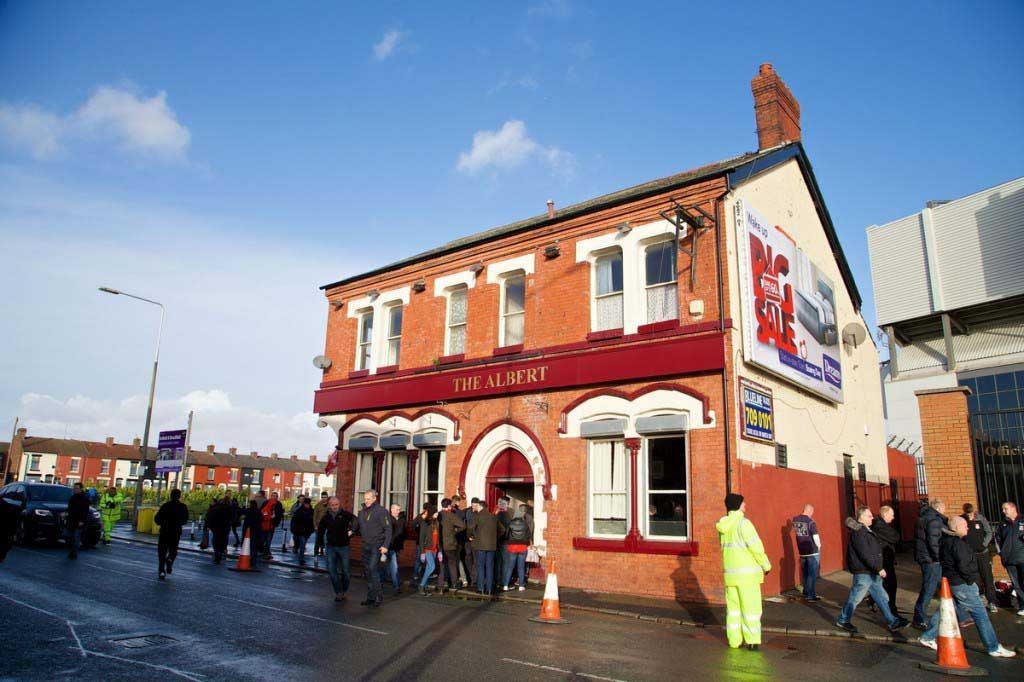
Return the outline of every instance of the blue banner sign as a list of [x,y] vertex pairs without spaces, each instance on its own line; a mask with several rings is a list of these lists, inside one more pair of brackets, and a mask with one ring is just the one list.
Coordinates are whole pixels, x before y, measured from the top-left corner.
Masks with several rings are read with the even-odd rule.
[[771,389],[755,385],[741,379],[740,385],[742,409],[741,413],[742,437],[765,442],[774,442],[774,426],[773,399]]

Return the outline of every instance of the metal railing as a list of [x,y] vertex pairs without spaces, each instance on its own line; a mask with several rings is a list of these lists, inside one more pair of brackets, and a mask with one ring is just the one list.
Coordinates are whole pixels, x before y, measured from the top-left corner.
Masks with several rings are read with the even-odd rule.
[[976,413],[970,417],[973,454],[980,509],[991,521],[1001,519],[1001,504],[1006,501],[1013,501],[1019,505],[1024,502],[1024,416],[1023,409]]

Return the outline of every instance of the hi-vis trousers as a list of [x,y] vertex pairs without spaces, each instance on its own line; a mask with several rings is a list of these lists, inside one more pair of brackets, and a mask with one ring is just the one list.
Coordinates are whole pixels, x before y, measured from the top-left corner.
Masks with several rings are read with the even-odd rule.
[[749,644],[761,644],[761,626],[762,604],[761,587],[759,583],[745,585],[733,586],[726,586],[725,590],[727,614],[726,621],[727,636],[729,647],[738,648],[745,642]]

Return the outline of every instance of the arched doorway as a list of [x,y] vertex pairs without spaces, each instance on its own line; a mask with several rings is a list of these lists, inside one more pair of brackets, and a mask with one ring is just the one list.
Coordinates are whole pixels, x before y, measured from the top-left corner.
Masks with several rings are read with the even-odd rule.
[[486,498],[488,507],[493,510],[497,505],[498,499],[506,495],[511,498],[510,509],[513,513],[520,504],[532,504],[534,496],[534,482],[533,469],[522,453],[513,448],[506,448],[495,457],[488,470],[486,478]]

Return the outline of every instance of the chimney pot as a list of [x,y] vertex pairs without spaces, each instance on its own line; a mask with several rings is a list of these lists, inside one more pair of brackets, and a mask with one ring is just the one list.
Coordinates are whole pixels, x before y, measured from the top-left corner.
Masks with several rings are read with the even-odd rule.
[[234,455],[238,454],[237,453],[237,448],[233,447],[229,448],[229,454]]
[[317,462],[317,456],[315,455],[311,455],[310,460],[313,462]]
[[108,446],[113,446],[115,438],[107,436],[105,440],[105,444]]
[[271,456],[272,459],[278,459],[279,456],[278,453],[272,453]]
[[214,453],[215,451],[215,445],[213,444],[209,444],[206,449],[208,453]]
[[291,455],[290,459],[293,461],[297,461],[298,457],[297,455]]
[[141,438],[137,437],[136,437],[134,438],[133,439],[133,446],[136,447],[141,447]]
[[250,456],[254,457],[258,457],[259,456],[257,451],[251,451],[250,454]]
[[760,64],[759,73],[751,81],[751,87],[754,100],[759,152],[786,143],[801,140],[800,111],[799,104],[786,84],[778,75],[770,63]]
[[548,218],[552,218],[555,216],[554,201],[550,198],[547,202],[547,214]]
[[16,434],[21,437],[25,437],[27,434],[27,428],[18,428]]

